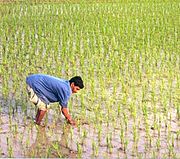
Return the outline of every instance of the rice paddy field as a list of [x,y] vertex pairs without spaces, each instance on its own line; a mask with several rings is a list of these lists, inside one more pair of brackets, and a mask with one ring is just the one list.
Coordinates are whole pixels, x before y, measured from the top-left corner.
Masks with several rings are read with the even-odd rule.
[[[180,158],[180,45],[179,41],[180,17],[180,2],[175,0],[149,0],[140,1],[136,0],[92,1],[75,1],[24,1],[18,2],[0,1],[0,126],[0,157],[13,157],[72,158]],[[54,103],[44,119],[45,127],[38,127],[32,122],[37,110],[27,99],[25,76],[35,73],[48,74],[62,78],[67,79],[79,74],[84,80],[85,88],[76,95],[72,95],[68,106],[70,113],[77,123],[77,127],[73,127],[67,124],[63,116],[59,111],[58,103]]]

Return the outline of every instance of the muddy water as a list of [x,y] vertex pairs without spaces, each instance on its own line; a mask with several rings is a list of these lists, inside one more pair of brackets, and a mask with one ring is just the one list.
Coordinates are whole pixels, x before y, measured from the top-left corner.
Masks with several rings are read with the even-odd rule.
[[[179,157],[179,140],[176,138],[178,129],[179,129],[178,124],[174,115],[171,120],[171,128],[169,129],[164,125],[162,124],[160,132],[160,148],[157,150],[158,131],[151,127],[150,129],[151,143],[146,134],[144,120],[142,118],[137,129],[138,138],[137,139],[137,145],[134,141],[133,124],[133,120],[130,119],[128,122],[128,126],[124,134],[124,139],[127,140],[127,147],[124,151],[124,147],[120,139],[121,130],[120,125],[120,121],[116,121],[116,123],[109,123],[109,126],[105,123],[101,125],[102,129],[101,135],[98,139],[98,133],[97,129],[93,123],[80,122],[78,127],[72,127],[64,122],[64,118],[56,118],[57,114],[52,110],[48,111],[48,116],[44,121],[46,125],[45,127],[37,126],[33,123],[33,116],[35,115],[35,111],[33,109],[29,110],[29,114],[25,115],[26,114],[20,112],[12,114],[6,110],[7,108],[3,106],[1,110],[0,121],[0,157],[47,157],[54,158],[61,157],[72,158],[76,158],[80,156],[84,158],[96,156],[95,157],[99,158],[126,158],[124,157],[131,158],[150,158],[154,157],[157,158],[161,158],[168,157],[169,153],[168,149],[169,150],[167,141],[172,141],[168,136],[169,132],[174,138],[173,151],[176,155],[176,157]],[[112,136],[108,146],[107,137],[108,135]],[[78,151],[78,145],[82,148]],[[84,139],[83,137],[83,133],[86,132]],[[151,125],[153,124],[149,123]]]

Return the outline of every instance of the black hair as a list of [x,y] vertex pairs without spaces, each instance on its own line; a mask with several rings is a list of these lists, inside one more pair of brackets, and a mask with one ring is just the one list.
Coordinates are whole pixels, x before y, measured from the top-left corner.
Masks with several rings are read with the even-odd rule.
[[79,87],[80,89],[84,88],[84,86],[82,78],[79,76],[75,76],[73,77],[69,80],[70,84],[74,82],[74,85]]

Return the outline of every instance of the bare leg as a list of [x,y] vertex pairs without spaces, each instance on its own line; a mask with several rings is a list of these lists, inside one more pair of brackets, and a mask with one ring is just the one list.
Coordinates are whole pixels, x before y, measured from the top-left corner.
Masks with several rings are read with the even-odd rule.
[[36,123],[38,125],[40,125],[41,122],[43,118],[47,111],[41,110],[38,109],[39,114],[38,112],[37,114]]
[[38,108],[35,120],[37,121],[38,118],[40,113],[40,109]]

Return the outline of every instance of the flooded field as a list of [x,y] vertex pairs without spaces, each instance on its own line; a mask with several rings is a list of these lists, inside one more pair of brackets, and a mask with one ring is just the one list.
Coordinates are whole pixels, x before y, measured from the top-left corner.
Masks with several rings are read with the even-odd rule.
[[77,158],[81,157],[86,158],[90,158],[94,157],[101,158],[169,158],[179,158],[179,122],[176,117],[176,110],[173,109],[169,110],[168,118],[164,118],[163,113],[158,114],[156,123],[153,122],[154,118],[151,114],[146,120],[143,114],[138,114],[138,118],[133,119],[129,111],[125,109],[126,114],[118,116],[116,120],[112,118],[109,122],[99,121],[97,116],[94,122],[90,115],[95,114],[89,110],[86,115],[89,119],[81,118],[75,110],[71,112],[80,117],[75,119],[78,123],[77,127],[73,127],[66,123],[62,115],[58,113],[58,107],[49,111],[44,121],[45,127],[35,125],[33,121],[36,112],[34,107],[27,103],[28,107],[27,112],[22,112],[21,106],[17,106],[15,110],[11,108],[7,109],[6,101],[1,98],[1,114],[0,123],[1,121],[0,130],[0,147],[1,157],[42,157],[55,158],[60,157],[67,158]]
[[[0,135],[1,157],[49,157],[54,158],[61,157],[76,158],[81,156],[85,158],[88,157],[98,156],[99,158],[103,157],[116,158],[131,158],[135,157],[142,158],[168,158],[167,154],[169,154],[169,144],[173,147],[173,151],[174,155],[178,158],[179,148],[179,140],[177,136],[177,131],[178,127],[176,122],[172,119],[172,127],[170,131],[164,126],[161,127],[161,132],[159,132],[152,127],[151,127],[150,131],[151,135],[151,142],[148,138],[146,134],[145,127],[143,123],[137,128],[138,138],[138,142],[134,145],[133,124],[129,124],[129,126],[124,134],[124,139],[127,141],[126,146],[122,144],[121,133],[121,127],[113,127],[113,125],[108,126],[103,124],[101,125],[102,131],[100,137],[98,132],[91,124],[87,124],[79,125],[79,128],[73,128],[69,125],[65,124],[61,121],[48,123],[45,127],[37,127],[31,120],[27,119],[22,119],[22,115],[11,117],[4,113],[1,113],[1,130]],[[172,143],[167,143],[169,133],[171,133],[174,140]],[[160,144],[158,146],[158,139]]]
[[[112,3],[101,1],[89,3],[74,0],[60,3],[33,3],[23,1],[18,3],[0,3],[0,119],[0,157],[5,158],[10,157],[23,158],[27,157],[32,158],[146,158],[180,158],[180,79],[179,32],[179,3],[175,1],[149,1],[141,3],[137,1],[126,2],[117,0]],[[70,126],[59,111],[58,103],[54,103],[43,121],[44,127],[35,125],[33,121],[37,110],[28,100],[25,80],[28,74],[39,73],[48,74],[62,78],[69,79],[75,75],[79,75],[84,79],[85,88],[79,93],[71,97],[68,106],[70,113],[77,123],[76,127]]]

